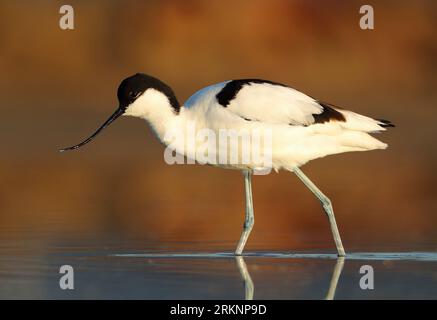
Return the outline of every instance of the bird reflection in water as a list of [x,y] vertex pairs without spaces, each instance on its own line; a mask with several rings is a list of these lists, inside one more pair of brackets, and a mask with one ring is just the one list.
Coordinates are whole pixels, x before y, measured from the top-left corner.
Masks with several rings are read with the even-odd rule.
[[335,265],[332,277],[330,283],[328,292],[325,298],[325,300],[333,300],[335,296],[336,291],[338,282],[340,278],[344,265],[345,258],[343,257],[338,257]]
[[242,256],[236,256],[236,262],[245,286],[245,300],[253,300],[254,290],[254,286],[253,281],[248,271],[247,266]]
[[[245,300],[253,300],[254,294],[254,284],[249,272],[246,264],[242,256],[235,256],[236,260],[239,271],[245,286]],[[343,257],[338,257],[334,268],[329,287],[326,295],[324,300],[332,300],[334,299],[338,283],[344,266],[345,258]]]

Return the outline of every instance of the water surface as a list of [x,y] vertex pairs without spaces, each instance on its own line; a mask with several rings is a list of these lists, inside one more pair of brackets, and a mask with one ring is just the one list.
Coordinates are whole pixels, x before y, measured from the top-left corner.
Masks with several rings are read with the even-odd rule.
[[[71,243],[45,243],[43,249],[39,246],[32,249],[32,244],[23,245],[14,240],[13,245],[6,243],[1,244],[0,271],[0,298],[5,299],[21,298],[28,299],[185,299],[404,299],[437,299],[437,253],[431,252],[350,252],[344,260],[329,252],[282,252],[248,251],[241,257],[235,257],[231,251],[206,251],[170,250],[168,248],[186,248],[191,244],[171,243],[126,243],[119,244],[115,241],[91,246],[80,243],[75,246]],[[59,286],[59,269],[61,265],[73,265],[75,278],[74,290],[61,290]],[[371,265],[374,271],[374,290],[361,290],[359,283],[362,276],[359,272],[362,265]]]

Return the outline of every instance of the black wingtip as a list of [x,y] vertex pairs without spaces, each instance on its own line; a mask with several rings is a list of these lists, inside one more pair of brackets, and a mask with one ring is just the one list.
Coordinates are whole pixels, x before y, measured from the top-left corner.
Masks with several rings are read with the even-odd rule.
[[379,125],[384,128],[391,127],[395,127],[395,125],[388,120],[380,119],[375,119],[381,123]]

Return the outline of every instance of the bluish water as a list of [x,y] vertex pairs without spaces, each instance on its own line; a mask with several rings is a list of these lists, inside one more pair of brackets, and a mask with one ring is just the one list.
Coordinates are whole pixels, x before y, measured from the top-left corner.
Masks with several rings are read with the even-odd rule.
[[[437,252],[350,252],[345,259],[339,259],[333,253],[299,252],[259,252],[249,251],[242,257],[235,257],[231,251],[190,251],[184,250],[170,251],[167,247],[180,248],[181,243],[151,243],[139,245],[135,243],[110,244],[95,246],[45,243],[34,248],[29,244],[21,245],[15,241],[13,246],[6,243],[1,244],[0,271],[0,298],[51,299],[211,299],[437,299]],[[59,286],[59,268],[63,265],[71,265],[74,269],[74,290],[62,290]],[[363,290],[360,286],[360,268],[364,265],[370,265],[374,272],[374,290]]]
[[[346,260],[379,261],[399,260],[408,261],[420,261],[437,262],[437,253],[431,252],[361,252],[353,252],[347,254]],[[191,253],[127,253],[113,254],[113,256],[120,257],[156,258],[212,258],[216,258],[235,257],[233,252],[199,253],[193,252]],[[264,257],[269,258],[302,259],[338,259],[337,254],[321,253],[296,253],[266,252],[245,252],[243,256],[246,257]]]

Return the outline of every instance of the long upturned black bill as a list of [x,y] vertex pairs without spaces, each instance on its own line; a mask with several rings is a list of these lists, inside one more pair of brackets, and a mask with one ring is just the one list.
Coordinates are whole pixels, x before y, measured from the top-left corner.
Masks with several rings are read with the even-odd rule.
[[104,129],[108,126],[116,119],[124,113],[124,110],[120,107],[111,115],[101,127],[97,129],[95,133],[94,133],[88,138],[82,142],[76,145],[62,149],[58,150],[61,152],[77,149],[81,147],[89,142],[94,139],[95,135],[96,136]]

